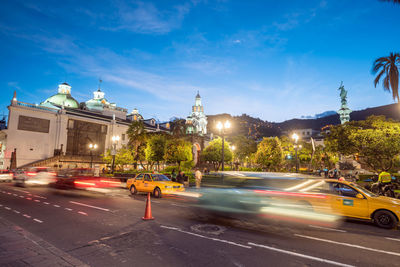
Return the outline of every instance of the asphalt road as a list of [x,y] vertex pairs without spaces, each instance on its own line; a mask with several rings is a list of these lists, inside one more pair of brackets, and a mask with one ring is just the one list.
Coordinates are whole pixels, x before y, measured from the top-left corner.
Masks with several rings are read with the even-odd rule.
[[370,223],[347,221],[334,228],[309,225],[294,227],[282,224],[264,225],[264,226],[234,221],[220,220],[199,217],[190,207],[191,198],[182,197],[167,197],[160,199],[152,199],[152,212],[155,220],[143,222],[146,195],[131,197],[126,189],[118,189],[107,195],[90,192],[80,192],[56,190],[43,188],[20,188],[3,182],[0,186],[0,216],[36,235],[58,248],[92,266],[273,266],[400,266],[400,231],[380,229]]

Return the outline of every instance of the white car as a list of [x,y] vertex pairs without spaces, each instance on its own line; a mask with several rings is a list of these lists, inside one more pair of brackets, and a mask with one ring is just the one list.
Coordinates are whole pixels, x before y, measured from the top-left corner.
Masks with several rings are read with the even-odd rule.
[[20,170],[16,172],[15,177],[15,182],[17,186],[46,186],[53,182],[55,182],[57,174],[51,168],[45,167],[32,167],[25,170]]
[[11,182],[13,179],[13,173],[9,170],[0,170],[0,181],[3,182]]

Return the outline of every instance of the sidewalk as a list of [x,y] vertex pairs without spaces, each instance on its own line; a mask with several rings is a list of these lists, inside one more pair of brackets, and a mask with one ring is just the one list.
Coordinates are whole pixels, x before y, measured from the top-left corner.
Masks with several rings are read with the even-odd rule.
[[90,266],[85,264],[79,260],[60,250],[38,237],[15,225],[1,217],[0,218],[0,266],[45,266]]

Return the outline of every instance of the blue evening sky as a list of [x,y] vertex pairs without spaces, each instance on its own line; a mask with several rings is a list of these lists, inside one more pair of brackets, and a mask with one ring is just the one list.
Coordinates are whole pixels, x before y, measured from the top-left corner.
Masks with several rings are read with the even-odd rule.
[[154,117],[163,121],[175,116],[186,117],[190,111],[198,89],[202,97],[206,114],[229,113],[236,115],[244,113],[270,121],[280,121],[303,115],[312,115],[329,110],[337,110],[340,105],[338,88],[342,80],[348,92],[349,107],[354,110],[393,103],[390,93],[384,92],[381,85],[374,89],[371,68],[374,59],[400,50],[400,5],[374,0],[319,0],[203,1],[199,0],[185,1],[102,1],[96,0],[74,1],[4,0],[0,12],[0,114],[7,114],[7,107],[16,89],[18,100],[31,103],[39,103],[57,92],[58,83],[67,81],[72,87],[72,95],[80,102],[90,99],[93,91],[97,89],[99,77],[103,80],[102,87],[108,100],[128,109],[138,108],[145,118]]

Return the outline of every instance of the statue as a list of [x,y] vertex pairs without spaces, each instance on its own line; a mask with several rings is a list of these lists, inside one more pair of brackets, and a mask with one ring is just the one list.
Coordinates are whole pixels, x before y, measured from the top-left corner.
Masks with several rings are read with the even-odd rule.
[[340,91],[341,103],[341,107],[338,112],[338,113],[340,117],[341,124],[343,124],[349,121],[350,119],[350,113],[352,112],[347,106],[347,92],[344,87],[343,84],[343,82],[341,82],[341,84],[339,88],[337,89]]
[[337,89],[340,90],[340,94],[342,106],[346,106],[347,104],[347,92],[344,87],[343,84],[343,82],[341,82],[341,84],[339,88]]

